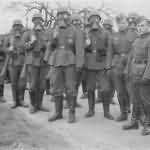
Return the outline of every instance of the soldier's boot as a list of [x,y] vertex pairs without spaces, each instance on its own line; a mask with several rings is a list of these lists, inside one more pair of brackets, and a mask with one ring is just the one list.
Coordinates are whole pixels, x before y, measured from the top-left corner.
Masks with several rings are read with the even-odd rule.
[[24,98],[25,90],[23,89],[19,91],[19,106],[27,108],[28,106],[29,108],[28,104],[25,103]]
[[76,101],[76,97],[71,95],[68,95],[69,105],[69,112],[68,123],[75,123],[76,121],[75,113]]
[[97,104],[102,103],[102,95],[100,91],[98,91],[98,93],[95,103]]
[[46,81],[46,95],[50,95],[50,83],[48,78]]
[[38,98],[37,103],[38,101],[37,105],[37,109],[41,111],[48,112],[49,112],[49,109],[42,105],[44,93],[44,90],[39,90],[37,100]]
[[88,99],[89,111],[86,113],[85,117],[87,118],[91,117],[95,115],[95,109],[94,111],[95,107],[95,92],[93,91],[88,91]]
[[150,121],[149,117],[146,117],[145,120],[144,124],[144,128],[142,130],[142,134],[143,136],[148,135],[150,135],[150,126],[149,128]]
[[6,100],[3,95],[4,95],[4,84],[0,84],[0,101],[1,103],[5,103],[6,101]]
[[12,104],[11,109],[14,109],[18,107],[19,105],[19,100],[17,91],[16,87],[13,87],[12,85],[12,90],[13,102],[13,106]]
[[37,110],[35,106],[35,97],[36,99],[35,94],[36,94],[35,91],[31,91],[29,92],[30,98],[30,103],[29,112],[32,114],[37,112]]
[[110,112],[109,105],[107,102],[106,105],[104,101],[103,103],[103,107],[104,113],[104,117],[110,120],[114,120],[114,118],[111,114]]
[[124,98],[123,99],[122,95],[119,95],[118,99],[120,106],[121,113],[120,116],[117,117],[116,121],[119,122],[124,121],[128,119],[128,114],[127,109]]
[[138,129],[139,127],[139,125],[138,120],[135,119],[131,119],[131,121],[127,123],[127,124],[122,127],[124,129],[122,130],[127,130]]
[[58,120],[63,118],[63,114],[62,116],[63,110],[63,97],[61,96],[55,96],[55,114],[51,117],[49,117],[48,121],[51,122]]

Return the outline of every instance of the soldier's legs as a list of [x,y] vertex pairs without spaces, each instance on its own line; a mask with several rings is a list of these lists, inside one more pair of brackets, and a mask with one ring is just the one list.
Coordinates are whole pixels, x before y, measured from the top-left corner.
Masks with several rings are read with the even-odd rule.
[[111,81],[110,78],[110,71],[108,72],[103,71],[99,71],[97,78],[98,80],[98,88],[102,89],[101,90],[101,93],[103,105],[104,117],[110,120],[113,120],[114,119],[110,112],[110,108],[109,110],[110,106],[111,96],[113,87],[110,81]]
[[132,87],[131,91],[133,95],[132,100],[132,105],[133,103],[132,107],[132,111],[131,120],[125,125],[123,127],[124,130],[137,129],[139,128],[139,121],[141,113],[141,108],[142,106],[140,92],[140,86],[136,80],[134,79],[132,79]]
[[80,108],[81,106],[77,101],[78,92],[80,84],[81,84],[82,76],[82,70],[78,72],[76,72],[76,88],[77,94],[75,98],[76,103],[76,107]]
[[35,113],[37,110],[36,105],[37,107],[37,91],[38,93],[37,89],[39,80],[39,72],[40,74],[39,69],[39,67],[34,67],[36,66],[29,65],[28,68],[29,78],[29,82],[30,86],[29,84],[30,88],[29,86],[30,101],[30,110],[29,108],[30,113]]
[[88,100],[89,109],[85,116],[87,117],[91,117],[94,116],[95,112],[95,95],[96,83],[97,77],[96,79],[97,73],[97,71],[91,70],[86,70],[86,82],[87,86]]
[[43,100],[44,92],[46,88],[46,78],[45,80],[47,71],[46,68],[47,70],[46,66],[42,66],[41,68],[40,66],[40,73],[38,86],[37,91],[38,89],[37,94],[37,109],[39,110],[48,112],[49,111],[47,107],[46,109],[42,104]]
[[18,105],[19,107],[19,99],[18,86],[19,72],[19,71],[18,67],[10,65],[9,68],[9,70],[11,81],[12,94],[14,103],[11,108],[13,109],[17,107]]
[[52,86],[51,93],[53,94],[55,106],[55,113],[51,116],[49,117],[48,121],[55,121],[62,118],[63,116],[63,95],[65,82],[64,77],[63,67],[54,67],[53,70],[53,76],[51,76],[50,82],[52,83],[50,84],[54,84]]
[[140,89],[140,93],[142,102],[145,115],[145,118],[144,127],[142,131],[142,135],[149,135],[150,133],[150,83],[148,80],[147,83],[145,83],[141,84]]
[[122,121],[127,120],[128,115],[127,112],[127,104],[126,100],[127,102],[126,88],[124,82],[124,78],[122,73],[120,73],[114,72],[114,85],[117,92],[117,95],[120,107],[121,113],[121,114],[117,119],[117,121]]
[[70,123],[74,123],[76,121],[75,116],[76,99],[76,93],[77,95],[76,88],[76,72],[75,67],[74,65],[70,65],[70,66],[65,67],[64,71],[63,69],[65,76],[65,84],[66,94],[69,105],[69,117],[68,122]]
[[4,83],[0,83],[0,102],[5,103],[6,101],[6,99],[4,97]]
[[83,99],[87,98],[87,90],[86,86],[87,88],[86,83],[86,73],[85,69],[83,69],[82,74],[81,82],[82,90],[83,93],[81,97],[79,98]]

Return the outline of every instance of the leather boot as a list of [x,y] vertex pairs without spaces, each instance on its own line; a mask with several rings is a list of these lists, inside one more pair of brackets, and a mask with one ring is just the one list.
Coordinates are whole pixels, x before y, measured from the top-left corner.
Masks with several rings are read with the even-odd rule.
[[19,93],[19,106],[27,108],[28,106],[29,108],[28,104],[25,103],[24,98],[25,90],[20,90]]
[[43,100],[44,90],[40,90],[38,91],[37,104],[37,109],[41,111],[48,112],[49,112],[49,109],[43,106],[42,104]]
[[88,97],[89,111],[86,113],[85,117],[88,118],[94,116],[95,112],[94,113],[95,105],[95,92],[93,91],[88,91]]
[[4,85],[2,84],[0,84],[0,101],[1,103],[5,103],[6,101],[6,100],[3,95],[4,93]]
[[68,123],[75,123],[76,121],[75,114],[76,100],[76,96],[68,95],[69,107],[69,112]]
[[17,91],[16,87],[13,87],[12,85],[12,94],[14,103],[13,104],[11,107],[11,109],[14,109],[18,107],[19,105],[19,100]]
[[138,129],[139,128],[139,124],[137,120],[133,119],[131,119],[131,121],[127,123],[127,124],[123,126],[123,130],[127,130]]
[[37,110],[35,106],[35,91],[31,91],[29,92],[30,96],[30,105],[29,112],[32,114],[37,112]]
[[103,107],[104,113],[104,117],[110,120],[114,120],[114,118],[110,113],[109,106],[110,105],[106,103],[105,105],[105,102],[103,102]]
[[48,121],[50,122],[58,120],[63,118],[62,114],[63,108],[63,97],[61,96],[55,96],[55,114],[51,117],[49,117]]

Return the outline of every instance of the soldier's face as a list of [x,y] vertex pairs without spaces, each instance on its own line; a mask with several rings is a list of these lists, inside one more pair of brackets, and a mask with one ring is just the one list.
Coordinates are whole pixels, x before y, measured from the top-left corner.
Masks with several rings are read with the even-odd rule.
[[62,13],[58,14],[57,18],[58,22],[58,26],[61,28],[66,28],[67,25],[69,21],[69,14],[64,12],[65,13]]
[[137,25],[138,32],[140,35],[148,32],[149,31],[149,27],[147,21],[143,21]]
[[105,24],[103,25],[106,30],[112,30],[112,26],[108,24]]
[[63,13],[59,13],[57,17],[59,21],[60,20],[68,20],[69,18],[69,14],[65,12]]
[[118,23],[118,27],[119,31],[123,31],[127,29],[128,24],[126,20],[124,20]]
[[79,20],[73,20],[72,24],[78,27],[81,27],[81,21]]
[[90,24],[95,23],[99,23],[100,21],[100,20],[99,16],[92,16],[89,20],[89,22]]
[[35,18],[33,21],[33,23],[35,26],[39,24],[42,24],[43,23],[41,19],[39,18]]
[[21,25],[14,25],[13,27],[13,31],[16,38],[19,38],[21,35],[22,29],[23,31],[23,26]]

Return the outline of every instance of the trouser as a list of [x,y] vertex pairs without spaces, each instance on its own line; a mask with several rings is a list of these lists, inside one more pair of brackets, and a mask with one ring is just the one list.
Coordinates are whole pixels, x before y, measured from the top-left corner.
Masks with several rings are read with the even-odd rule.
[[17,104],[21,103],[19,102],[24,100],[24,96],[26,84],[26,80],[22,80],[21,81],[20,76],[22,69],[23,66],[16,66],[10,65],[9,68],[9,72],[11,81],[12,93],[13,99]]
[[145,121],[144,125],[147,126],[149,126],[150,124],[150,81],[147,81],[147,83],[142,83],[140,86],[140,94],[142,102],[142,106],[144,107],[142,107],[144,112],[145,117]]
[[112,84],[114,89],[115,89],[117,93],[117,97],[119,102],[121,113],[127,113],[129,104],[129,99],[128,92],[126,86],[126,80],[124,75],[123,72],[120,72],[114,68],[113,68],[110,73],[110,77],[111,81]]
[[133,121],[141,119],[140,118],[142,114],[143,116],[143,106],[141,94],[141,83],[140,85],[139,80],[136,79],[136,76],[133,76],[132,79],[132,92],[133,94],[132,105],[133,103],[132,108],[132,114],[131,118]]
[[33,105],[33,106],[38,108],[41,107],[43,99],[44,92],[46,84],[46,79],[45,79],[47,71],[45,66],[37,66],[29,65],[27,66],[28,70],[29,71],[27,71],[29,75],[28,74],[29,80],[29,89],[30,95],[33,95],[29,97],[31,97],[31,105]]
[[68,66],[54,67],[53,70],[53,74],[50,78],[51,88],[51,92],[55,97],[58,96],[62,96],[64,92],[64,88],[65,89],[66,97],[67,95],[67,100],[69,104],[70,111],[75,111],[75,107],[74,103],[75,105],[76,89],[76,85],[77,87],[76,82],[77,84],[76,79],[76,72],[75,67],[74,65],[70,65]]
[[102,99],[103,105],[107,106],[105,105],[109,106],[110,102],[110,99],[112,88],[111,88],[108,76],[109,75],[105,72],[107,71],[101,70],[91,70],[87,69],[86,72],[86,81],[87,87],[88,97],[89,105],[89,109],[92,108],[94,109],[95,101],[95,96],[96,84],[98,89],[101,89],[102,97]]

